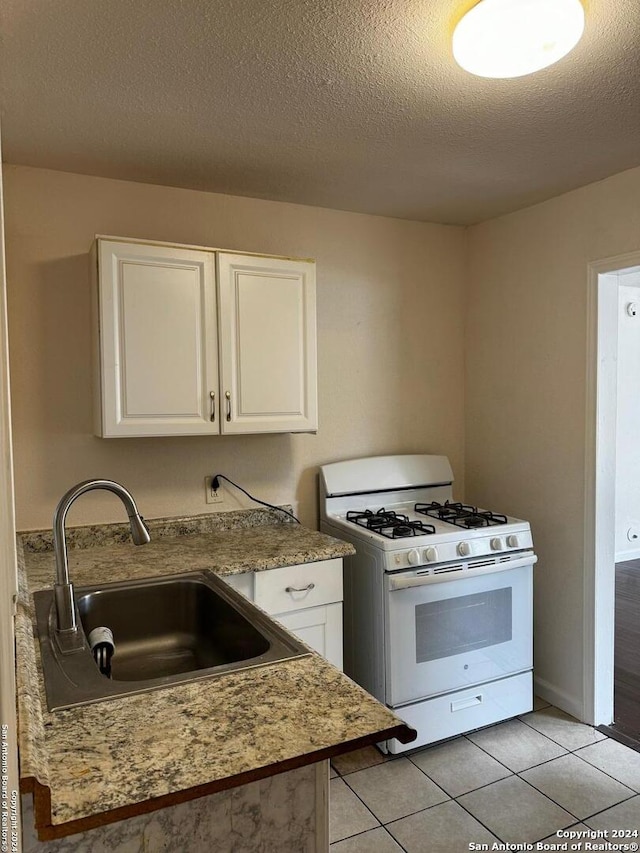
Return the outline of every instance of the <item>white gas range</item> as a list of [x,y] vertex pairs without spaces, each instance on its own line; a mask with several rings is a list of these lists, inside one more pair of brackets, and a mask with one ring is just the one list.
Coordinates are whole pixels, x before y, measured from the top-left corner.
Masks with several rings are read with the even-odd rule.
[[320,476],[321,530],[353,543],[357,554],[345,560],[344,645],[345,672],[417,730],[419,738],[408,747],[394,740],[380,745],[392,753],[449,737],[532,710],[532,570],[537,558],[534,553],[528,522],[452,501],[453,474],[446,456],[404,455],[351,460],[322,466]]

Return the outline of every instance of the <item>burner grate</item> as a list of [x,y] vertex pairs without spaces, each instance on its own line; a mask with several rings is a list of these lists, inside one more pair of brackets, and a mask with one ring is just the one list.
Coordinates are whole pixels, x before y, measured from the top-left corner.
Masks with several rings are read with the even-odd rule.
[[434,534],[435,526],[418,520],[412,522],[407,515],[397,513],[392,510],[381,509],[377,511],[366,510],[362,511],[348,511],[346,515],[347,520],[390,539],[395,539]]
[[473,529],[500,525],[508,523],[505,515],[479,509],[475,507],[457,502],[447,501],[443,504],[435,501],[430,503],[416,503],[414,509],[416,513],[426,515],[466,529]]

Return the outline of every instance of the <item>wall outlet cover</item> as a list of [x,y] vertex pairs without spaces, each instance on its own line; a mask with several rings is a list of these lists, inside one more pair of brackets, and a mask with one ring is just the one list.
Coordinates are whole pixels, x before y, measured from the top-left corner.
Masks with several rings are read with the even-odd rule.
[[207,504],[215,504],[224,502],[224,497],[220,486],[216,491],[212,487],[213,476],[205,476],[205,498]]

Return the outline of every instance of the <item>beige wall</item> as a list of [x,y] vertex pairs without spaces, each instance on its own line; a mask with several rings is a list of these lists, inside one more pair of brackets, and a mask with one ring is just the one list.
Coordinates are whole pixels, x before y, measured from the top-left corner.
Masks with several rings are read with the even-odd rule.
[[[314,208],[12,166],[5,168],[8,284],[18,529],[49,526],[56,501],[69,486],[87,477],[110,477],[129,486],[145,516],[205,512],[203,476],[221,471],[267,502],[298,501],[304,523],[316,525],[316,466],[327,461],[383,453],[423,451],[448,454],[457,476],[457,494],[463,493],[463,290],[465,233],[462,228],[423,224]],[[318,268],[319,394],[320,429],[317,435],[127,439],[102,440],[92,435],[88,251],[95,233],[173,241],[260,252],[316,257]],[[69,516],[70,524],[121,519],[121,506],[107,493],[92,493],[74,505]]]
[[[298,501],[304,522],[316,524],[316,465],[341,458],[391,452],[435,452],[449,455],[457,476],[456,495],[462,497],[465,470],[467,499],[531,520],[540,561],[536,569],[536,672],[562,706],[579,714],[582,706],[582,628],[587,262],[640,248],[640,168],[516,213],[465,230],[313,208],[9,166],[5,179],[9,308],[18,528],[49,526],[54,505],[66,487],[86,477],[105,476],[123,481],[133,492],[146,516],[204,512],[202,477],[219,470],[268,501]],[[102,440],[92,436],[88,252],[94,233],[101,233],[314,257],[318,260],[319,382],[320,428],[318,435]],[[70,511],[71,524],[120,519],[122,511],[110,495],[87,495]],[[466,397],[463,393],[463,352],[466,356]]]
[[535,573],[536,668],[538,676],[556,693],[560,705],[577,713],[582,709],[582,613],[584,544],[585,414],[587,339],[587,262],[640,249],[640,169],[634,169],[520,212],[475,226],[469,232],[468,279],[466,322],[466,482],[468,498],[530,520],[539,560]]

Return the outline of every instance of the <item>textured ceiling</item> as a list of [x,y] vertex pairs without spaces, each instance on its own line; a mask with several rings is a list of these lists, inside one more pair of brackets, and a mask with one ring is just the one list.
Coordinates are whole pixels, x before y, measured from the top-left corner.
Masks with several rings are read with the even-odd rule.
[[2,130],[5,162],[429,221],[468,224],[522,207],[640,164],[640,0],[587,0],[586,35],[573,53],[554,66],[529,77],[512,80],[485,80],[468,75],[453,63],[450,46],[451,25],[465,0],[65,0],[2,0],[0,71],[2,78]]

